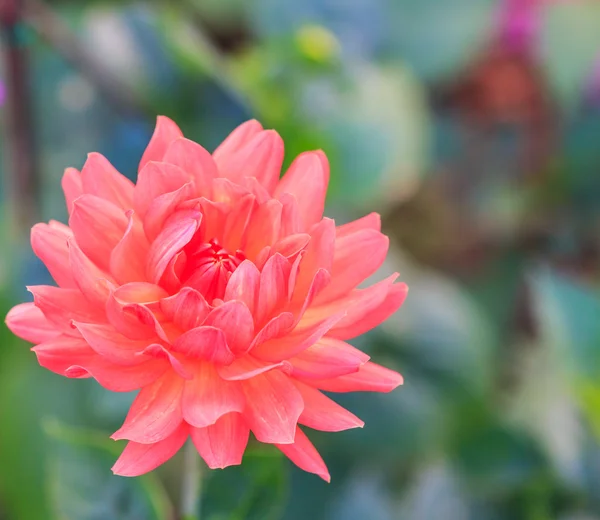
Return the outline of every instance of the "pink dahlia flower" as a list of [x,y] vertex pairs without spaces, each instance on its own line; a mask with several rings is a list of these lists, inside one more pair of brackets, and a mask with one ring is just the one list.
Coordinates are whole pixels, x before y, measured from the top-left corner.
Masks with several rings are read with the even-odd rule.
[[43,261],[59,286],[29,286],[35,302],[16,305],[7,316],[8,327],[18,336],[32,342],[40,365],[69,378],[93,378],[110,391],[139,391],[123,424],[113,437],[130,441],[112,469],[118,475],[135,476],[152,470],[174,455],[189,436],[210,468],[220,468],[241,463],[251,430],[259,442],[273,444],[301,468],[330,480],[324,462],[299,425],[323,431],[337,431],[363,426],[363,422],[321,392],[390,391],[402,383],[401,375],[369,361],[369,357],[346,342],[378,325],[400,307],[408,291],[405,284],[394,284],[397,274],[363,290],[356,287],[381,266],[388,249],[388,239],[380,231],[380,218],[375,213],[340,227],[322,216],[329,175],[328,161],[322,151],[301,153],[281,179],[283,144],[280,135],[252,120],[235,129],[212,155],[199,145],[184,138],[176,123],[162,116],[142,159],[136,186],[123,176],[101,154],[90,154],[81,172],[67,168],[62,183],[70,216],[68,226],[53,221],[33,226],[31,237],[33,251]]

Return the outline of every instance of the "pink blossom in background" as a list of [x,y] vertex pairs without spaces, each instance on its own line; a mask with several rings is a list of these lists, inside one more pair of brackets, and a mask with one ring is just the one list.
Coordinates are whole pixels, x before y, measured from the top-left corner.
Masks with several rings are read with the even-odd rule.
[[504,47],[513,52],[526,53],[533,52],[539,32],[541,23],[541,10],[543,5],[547,0],[504,0],[501,8],[498,22],[500,42]]
[[212,155],[199,145],[185,138],[173,121],[162,116],[142,158],[136,186],[118,172],[101,154],[90,154],[82,170],[66,169],[62,183],[70,216],[68,226],[54,221],[32,227],[32,250],[43,261],[59,286],[29,286],[35,302],[19,304],[8,313],[7,324],[15,334],[37,345],[33,349],[41,365],[69,378],[92,378],[112,392],[140,390],[124,422],[113,438],[129,441],[112,470],[119,475],[136,476],[152,470],[172,457],[189,437],[211,469],[240,464],[251,431],[259,442],[274,444],[299,467],[329,480],[329,472],[301,426],[331,432],[364,426],[362,421],[321,392],[390,391],[403,383],[400,374],[369,361],[369,357],[346,342],[380,324],[400,307],[407,294],[406,284],[396,283],[397,273],[367,288],[356,288],[382,265],[388,250],[388,238],[380,232],[380,216],[374,213],[342,226],[322,217],[329,178],[329,164],[323,152],[307,152],[298,156],[280,180],[284,149],[281,137],[252,120],[235,129]]
[[6,88],[4,83],[1,79],[0,82],[0,106],[3,106],[6,100]]

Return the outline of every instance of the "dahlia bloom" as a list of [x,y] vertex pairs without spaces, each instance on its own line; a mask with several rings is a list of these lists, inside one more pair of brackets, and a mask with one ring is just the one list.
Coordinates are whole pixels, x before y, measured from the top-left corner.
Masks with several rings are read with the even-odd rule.
[[377,326],[400,307],[408,291],[405,284],[394,284],[397,274],[367,288],[356,287],[380,267],[388,251],[388,239],[380,231],[380,218],[376,213],[342,226],[322,216],[329,175],[328,161],[321,151],[300,154],[280,180],[284,142],[274,130],[264,130],[257,121],[246,122],[233,131],[212,155],[199,145],[185,138],[173,120],[160,116],[152,138],[142,158],[136,186],[118,172],[102,155],[91,153],[81,171],[66,169],[62,183],[70,216],[68,226],[54,221],[33,226],[31,237],[32,250],[44,262],[58,286],[29,286],[34,302],[16,305],[7,316],[8,327],[17,335],[37,345],[32,349],[43,367],[70,378],[93,378],[106,389],[118,392],[139,391],[122,426],[111,438],[129,441],[112,470],[122,476],[136,476],[152,470],[172,457],[189,437],[209,467],[220,468],[241,463],[251,430],[259,442],[273,444],[301,468],[330,480],[324,462],[299,425],[330,432],[364,426],[362,421],[321,392],[390,391],[403,382],[399,374],[369,361],[369,357],[345,341]]

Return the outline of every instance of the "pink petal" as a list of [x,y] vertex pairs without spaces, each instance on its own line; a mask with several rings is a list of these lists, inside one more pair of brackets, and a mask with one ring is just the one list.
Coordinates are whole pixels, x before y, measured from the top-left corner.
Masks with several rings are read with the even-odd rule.
[[73,289],[63,289],[51,286],[29,286],[28,290],[33,294],[35,306],[39,308],[47,319],[64,332],[71,335],[77,334],[71,323],[73,320],[87,323],[101,323],[107,321],[103,309],[95,307],[87,300],[79,290]]
[[255,312],[257,323],[261,325],[271,318],[276,310],[281,310],[288,304],[288,281],[290,273],[290,264],[281,254],[274,254],[266,263],[260,275],[260,285],[258,293],[258,298],[257,307]]
[[158,195],[151,203],[144,218],[143,227],[146,235],[150,241],[154,240],[159,234],[163,228],[166,221],[183,202],[194,197],[195,193],[195,188],[193,183],[189,182],[174,191]]
[[224,301],[238,300],[244,303],[252,315],[254,314],[256,301],[260,282],[260,273],[254,264],[248,260],[244,260],[232,274],[227,285],[224,297]]
[[364,422],[313,387],[304,384],[298,381],[294,381],[294,383],[301,394],[304,402],[304,408],[299,420],[300,424],[304,425],[317,430],[331,432],[337,432],[364,426]]
[[[313,302],[329,285],[332,279],[332,277],[327,270],[320,268],[315,274],[304,301],[298,298],[292,300],[290,307],[296,315],[296,324],[300,321],[305,311],[311,306]],[[290,277],[290,291],[294,289],[295,282],[292,282],[292,277]]]
[[210,361],[219,364],[229,364],[233,361],[235,357],[228,346],[224,331],[218,328],[209,326],[202,326],[187,331],[176,340],[173,345],[173,350],[182,354],[190,358]]
[[303,409],[303,400],[297,389],[287,376],[278,370],[272,370],[243,381],[243,386],[246,397],[246,407],[243,414],[245,420],[256,437],[258,441],[268,443],[293,444],[298,419]]
[[109,264],[110,271],[117,281],[122,284],[132,282],[144,281],[146,277],[145,268],[145,260],[148,254],[150,247],[146,238],[140,225],[135,221],[133,212],[132,210],[126,213],[128,220],[128,224],[123,236],[111,253]]
[[74,201],[83,194],[82,182],[80,172],[74,168],[67,168],[64,173],[61,184],[65,197],[67,209],[69,214],[72,212]]
[[206,463],[211,469],[224,468],[229,466],[241,464],[244,452],[248,443],[249,433],[249,429],[240,414],[236,413],[230,413],[223,416],[214,424],[204,428],[191,428],[191,437],[198,451]]
[[211,197],[212,193],[212,180],[218,176],[217,167],[210,153],[200,145],[194,142],[184,138],[180,138],[171,143],[164,158],[164,162],[170,163],[179,167],[193,177],[197,189],[200,196]]
[[260,374],[276,369],[281,369],[291,373],[291,365],[287,361],[283,361],[269,364],[255,359],[250,356],[245,356],[236,359],[234,362],[226,366],[218,366],[217,370],[222,379],[229,381],[240,381],[252,378]]
[[158,116],[157,123],[153,135],[142,157],[139,167],[140,172],[149,161],[162,161],[170,144],[183,136],[183,135],[177,124],[167,117],[163,116]]
[[370,230],[381,231],[381,218],[379,214],[373,212],[359,219],[337,227],[336,230],[336,238],[339,239],[355,233],[361,230],[372,229]]
[[55,227],[45,224],[35,224],[31,231],[31,242],[32,248],[37,257],[41,259],[58,285],[65,288],[75,288],[76,284],[70,269],[68,260],[69,256],[67,244],[67,240],[72,236],[71,230],[66,231],[61,228]]
[[81,171],[81,180],[84,193],[94,195],[108,201],[125,210],[132,208],[133,198],[134,184],[128,179],[119,173],[105,157],[97,153],[90,153]]
[[100,385],[113,392],[129,392],[151,384],[167,370],[169,364],[162,360],[152,360],[137,366],[121,366],[110,363],[91,349],[83,339],[64,336],[60,336],[37,346],[32,349],[35,353],[40,365],[54,372],[71,378],[94,377]]
[[158,283],[172,258],[188,244],[196,232],[199,226],[198,220],[189,218],[185,218],[180,220],[174,221],[167,225],[152,244],[148,254],[146,270],[150,281],[154,283]]
[[309,234],[301,233],[290,235],[280,240],[274,244],[271,250],[272,254],[278,253],[287,258],[293,257],[307,246],[311,238]]
[[115,440],[126,439],[137,442],[148,444],[160,441],[168,437],[176,430],[183,420],[181,403],[184,383],[183,379],[170,371],[150,385],[142,388],[132,404],[123,426],[110,437]]
[[[159,359],[165,359],[169,362],[175,373],[184,379],[188,380],[193,378],[193,377],[182,361],[177,357],[176,353],[170,351],[162,345],[158,343],[153,343],[145,348],[141,354],[147,356]],[[187,365],[190,363],[184,363]]]
[[242,197],[234,206],[227,217],[223,233],[223,247],[229,251],[235,251],[241,248],[245,232],[250,220],[256,204],[254,195],[249,194]]
[[408,293],[408,285],[401,283],[392,285],[383,299],[378,305],[373,305],[373,300],[369,301],[369,305],[364,305],[362,308],[357,302],[348,308],[346,317],[332,328],[330,335],[339,339],[350,339],[358,336],[374,328],[384,321],[399,309],[405,300]]
[[331,272],[333,261],[335,242],[335,224],[333,220],[325,218],[311,230],[311,239],[306,249],[300,265],[300,270],[295,282],[293,303],[304,302],[311,286],[315,275],[319,269],[324,269]]
[[330,476],[326,466],[323,460],[314,446],[299,427],[295,434],[295,441],[291,444],[287,444],[277,445],[277,448],[281,450],[290,460],[300,468],[305,471],[316,474],[329,483],[330,481]]
[[303,230],[307,230],[314,224],[320,221],[323,214],[327,189],[329,181],[329,165],[326,155],[321,151],[302,153],[295,159],[278,185],[275,191],[275,197],[280,198],[282,194],[288,193],[294,196],[298,204],[303,224]]
[[338,322],[344,317],[344,313],[340,313],[322,321],[317,325],[302,329],[297,328],[291,333],[283,337],[267,341],[254,347],[251,351],[253,356],[264,361],[277,361],[292,358],[318,341]]
[[106,273],[98,268],[81,250],[73,239],[69,240],[69,264],[77,286],[87,300],[93,305],[100,308],[104,307],[108,298],[110,292],[108,282],[112,282],[111,277]]
[[332,392],[348,392],[365,391],[382,392],[386,393],[391,391],[403,383],[403,378],[399,373],[369,361],[360,367],[358,372],[334,378],[317,380],[313,379],[303,379],[303,382],[309,385],[322,390]]
[[317,379],[330,378],[352,373],[357,372],[361,366],[369,360],[369,356],[345,342],[335,339],[327,337],[323,337],[316,343],[312,345],[289,360],[293,368],[292,376],[296,377],[311,378]]
[[332,269],[332,281],[324,291],[319,295],[317,302],[323,302],[330,301],[345,295],[377,271],[385,259],[389,246],[389,238],[375,230],[366,229],[337,239],[335,245],[335,251]]
[[112,251],[122,238],[127,227],[128,220],[123,211],[112,203],[92,195],[83,195],[74,202],[73,209],[69,221],[69,225],[73,231],[77,243],[83,252],[99,267],[104,270],[109,270],[110,256]]
[[232,352],[236,353],[245,352],[248,348],[254,336],[254,324],[252,315],[244,303],[236,300],[232,300],[224,303],[210,312],[203,325],[215,327],[223,331],[225,335],[227,343]]
[[218,154],[214,157],[219,169],[220,175],[238,183],[244,177],[255,177],[268,192],[272,192],[279,178],[284,154],[284,144],[278,133],[273,130],[267,130],[257,134],[242,147],[226,155]]
[[273,318],[267,322],[256,336],[250,346],[250,350],[254,349],[256,346],[266,342],[266,341],[286,335],[293,327],[295,323],[294,315],[288,312],[284,312]]
[[134,193],[134,208],[137,214],[143,219],[155,199],[164,194],[176,191],[186,184],[190,183],[192,180],[191,176],[180,168],[172,164],[161,162],[148,162],[144,168],[140,171]]
[[299,205],[294,195],[287,193],[282,193],[278,198],[283,205],[281,223],[280,236],[281,240],[287,236],[300,233],[305,231]]
[[139,341],[131,340],[118,332],[111,325],[103,324],[89,324],[74,322],[75,326],[92,349],[110,362],[121,365],[138,365],[145,361],[139,355],[148,345],[148,341]]
[[113,473],[120,476],[129,477],[139,476],[153,470],[174,456],[184,444],[189,434],[189,427],[183,422],[169,437],[161,441],[151,444],[144,444],[133,442],[129,442],[120,456],[112,468]]
[[188,287],[184,287],[176,294],[167,298],[162,299],[160,305],[167,318],[171,320],[180,328],[185,331],[199,327],[204,321],[210,311],[210,307],[200,292]]
[[193,375],[193,379],[186,381],[183,393],[182,403],[183,417],[190,425],[201,428],[214,424],[223,416],[231,412],[240,412],[244,410],[245,398],[241,387],[241,383],[226,381],[220,377],[212,364],[208,363],[200,363]]
[[248,143],[253,137],[262,132],[263,128],[259,122],[255,120],[250,120],[240,125],[230,133],[228,137],[221,143],[213,153],[213,157],[216,162],[221,161],[226,161],[229,156],[237,151]]
[[17,305],[10,310],[6,317],[6,323],[8,328],[17,336],[25,340],[35,344],[50,340],[59,335],[60,331],[45,317],[41,310],[32,303],[27,302]]

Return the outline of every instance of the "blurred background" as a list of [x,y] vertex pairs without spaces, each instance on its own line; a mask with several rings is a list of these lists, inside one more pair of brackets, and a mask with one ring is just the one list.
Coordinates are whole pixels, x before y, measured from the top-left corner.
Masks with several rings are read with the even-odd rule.
[[[59,181],[66,166],[81,167],[88,152],[99,151],[132,180],[158,113],[174,118],[188,136],[211,150],[239,123],[253,116],[285,137],[287,163],[302,150],[323,148],[331,160],[332,176],[327,213],[340,223],[377,210],[393,245],[381,276],[398,269],[412,290],[404,307],[384,325],[353,342],[376,360],[404,373],[405,385],[389,395],[340,395],[338,400],[367,422],[364,430],[310,435],[331,469],[331,485],[296,469],[276,450],[252,445],[242,466],[212,473],[204,484],[202,518],[208,520],[595,520],[600,513],[600,0],[155,0],[151,2],[39,0],[1,0],[0,5],[0,97],[2,200],[0,283],[2,312],[27,297],[24,285],[52,282],[28,245],[29,226],[40,220],[67,218]],[[108,393],[89,380],[66,380],[39,367],[27,345],[0,328],[0,520],[169,520],[176,517],[180,459],[136,480],[111,476],[110,467],[123,446],[107,439],[124,418],[133,395]]]

